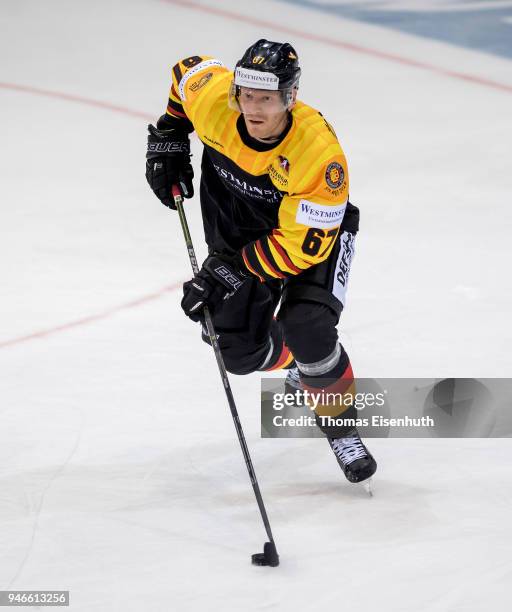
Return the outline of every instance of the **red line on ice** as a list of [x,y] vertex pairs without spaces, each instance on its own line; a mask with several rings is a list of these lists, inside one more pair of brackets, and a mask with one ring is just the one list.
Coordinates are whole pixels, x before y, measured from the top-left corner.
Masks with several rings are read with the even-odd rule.
[[487,79],[478,76],[450,70],[441,67],[402,56],[366,47],[292,28],[253,17],[249,17],[223,9],[216,8],[185,0],[163,0],[164,2],[207,13],[248,24],[271,29],[343,49],[362,54],[429,71],[438,74],[484,86],[512,94],[512,86]]
[[0,82],[0,88],[14,91],[18,91],[31,94],[78,103],[131,116],[153,121],[154,117],[146,113],[105,102],[63,92],[54,91],[12,83]]
[[137,307],[148,302],[161,298],[165,294],[179,288],[182,283],[177,283],[163,287],[158,291],[141,297],[99,313],[95,314],[54,327],[39,331],[23,336],[4,341],[0,341],[0,348],[11,346],[32,340],[42,338],[64,331],[91,323],[100,320],[108,318],[119,312]]

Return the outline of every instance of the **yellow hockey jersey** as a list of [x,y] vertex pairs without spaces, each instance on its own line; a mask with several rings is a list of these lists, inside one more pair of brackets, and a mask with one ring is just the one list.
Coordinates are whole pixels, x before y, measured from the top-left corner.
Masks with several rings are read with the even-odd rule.
[[304,270],[325,260],[329,255],[336,239],[348,201],[349,183],[346,159],[332,128],[318,111],[298,100],[293,108],[285,136],[274,145],[255,146],[248,136],[242,116],[227,105],[233,73],[218,60],[208,56],[192,56],[174,65],[167,112],[168,120],[180,119],[188,124],[190,132],[193,128],[205,147],[202,166],[201,199],[206,238],[211,250],[232,250],[240,253],[247,269],[261,280],[280,279],[299,274]]

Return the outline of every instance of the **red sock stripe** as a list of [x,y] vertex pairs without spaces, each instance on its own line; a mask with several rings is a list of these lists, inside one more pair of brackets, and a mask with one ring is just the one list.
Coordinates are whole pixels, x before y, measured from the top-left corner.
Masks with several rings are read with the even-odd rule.
[[280,369],[286,364],[287,360],[291,357],[291,352],[283,341],[283,345],[281,353],[277,361],[274,366],[271,367],[266,369],[265,371],[271,371]]

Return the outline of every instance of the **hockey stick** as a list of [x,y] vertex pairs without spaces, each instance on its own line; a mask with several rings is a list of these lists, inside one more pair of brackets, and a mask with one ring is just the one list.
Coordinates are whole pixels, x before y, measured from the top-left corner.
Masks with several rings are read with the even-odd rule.
[[[252,564],[275,567],[279,565],[279,559],[267,514],[242,427],[232,392],[210,313],[207,307],[203,307],[204,316],[208,334],[216,359],[231,413],[249,475],[255,496],[269,541],[264,543],[264,552],[252,554]],[[172,193],[179,216],[191,265],[194,275],[198,275],[199,269],[183,206],[181,192],[175,184],[172,189]]]

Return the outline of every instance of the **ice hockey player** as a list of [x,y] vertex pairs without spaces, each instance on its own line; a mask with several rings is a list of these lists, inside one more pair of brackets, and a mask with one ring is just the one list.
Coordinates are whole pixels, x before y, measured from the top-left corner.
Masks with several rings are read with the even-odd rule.
[[[193,197],[193,171],[190,161],[189,134],[194,130],[204,146],[201,167],[200,198],[205,237],[209,254],[197,276],[185,283],[182,309],[194,321],[202,321],[204,305],[210,309],[227,370],[238,375],[288,368],[288,381],[312,392],[322,389],[333,397],[347,396],[354,384],[350,361],[338,338],[336,327],[343,309],[360,210],[348,201],[349,183],[346,159],[332,127],[318,111],[296,99],[301,71],[296,52],[290,44],[261,40],[249,47],[233,72],[211,56],[191,56],[178,62],[173,69],[167,111],[149,131],[146,164],[146,179],[157,197],[169,208],[175,208],[170,188],[177,183],[185,199]],[[316,418],[349,482],[363,482],[375,472],[377,465],[354,427],[339,425],[340,417],[355,418],[355,407],[336,401],[316,407]],[[334,427],[321,422],[321,416],[338,417]],[[203,322],[202,337],[208,342]]]

